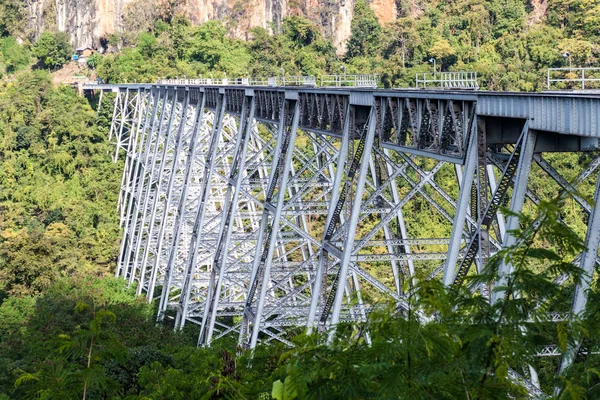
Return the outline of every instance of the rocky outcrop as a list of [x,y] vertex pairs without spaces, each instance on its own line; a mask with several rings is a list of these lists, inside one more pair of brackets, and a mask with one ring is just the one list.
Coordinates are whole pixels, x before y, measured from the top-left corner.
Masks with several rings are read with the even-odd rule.
[[548,8],[548,0],[531,0],[531,5],[533,9],[530,15],[528,22],[530,25],[535,24],[541,22],[543,17],[546,15]]
[[[343,51],[346,41],[350,35],[350,26],[355,0],[181,0],[176,2],[178,8],[184,12],[195,23],[201,23],[213,19],[220,19],[226,21],[236,37],[247,38],[250,28],[257,26],[276,31],[280,29],[283,19],[290,15],[303,15],[319,24],[326,35],[330,36],[339,50]],[[35,38],[46,29],[58,29],[66,32],[70,36],[75,47],[98,46],[100,38],[123,29],[123,17],[126,6],[134,0],[26,0],[29,14],[28,28]],[[371,6],[382,23],[393,21],[397,15],[396,0],[371,0]],[[159,2],[169,0],[154,0]]]
[[[123,17],[128,4],[134,2],[148,5],[152,2],[173,5],[183,12],[195,23],[201,23],[214,19],[224,20],[234,35],[241,38],[247,38],[250,28],[258,26],[274,31],[279,30],[285,17],[292,15],[303,15],[320,25],[324,33],[332,39],[339,52],[343,52],[351,31],[350,27],[356,0],[26,0],[29,13],[29,24],[30,32],[37,36],[46,29],[58,29],[68,33],[75,47],[99,46],[99,39],[111,33],[123,31]],[[407,3],[396,0],[370,0],[369,4],[383,25],[394,20],[400,15],[416,17],[421,14],[426,0],[411,0]],[[537,22],[546,12],[548,0],[530,0],[533,7],[531,23]],[[397,9],[401,3],[404,9]]]
[[[293,15],[304,15],[322,27],[324,33],[331,38],[338,49],[343,49],[346,41],[350,34],[350,25],[354,4],[354,0],[187,0],[184,10],[189,18],[194,22],[199,23],[214,19],[220,19],[232,22],[230,25],[236,37],[247,38],[249,29],[258,26],[273,31],[278,31],[285,17]],[[396,18],[395,0],[374,0],[370,3],[382,22],[387,22]]]
[[45,30],[52,30],[56,29],[67,33],[75,47],[98,46],[101,37],[114,32],[119,32],[122,28],[122,21],[124,6],[132,0],[27,0],[27,7],[29,16],[28,23],[28,29],[34,38],[39,36]]

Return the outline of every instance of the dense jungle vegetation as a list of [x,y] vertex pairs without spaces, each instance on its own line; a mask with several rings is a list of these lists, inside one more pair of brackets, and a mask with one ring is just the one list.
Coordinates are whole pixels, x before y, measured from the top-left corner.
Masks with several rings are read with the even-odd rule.
[[[52,86],[49,73],[66,63],[72,50],[63,34],[48,31],[38,41],[27,40],[22,2],[0,0],[0,68],[3,80],[0,87],[0,399],[221,399],[489,399],[526,398],[524,391],[509,378],[510,368],[527,377],[527,363],[535,367],[542,378],[542,390],[561,399],[600,398],[600,356],[582,356],[566,374],[555,378],[559,358],[536,357],[539,345],[556,344],[563,351],[581,339],[588,350],[600,346],[599,292],[595,280],[587,314],[573,322],[549,323],[543,317],[547,311],[566,311],[579,271],[568,262],[583,248],[584,217],[569,203],[554,202],[558,189],[536,169],[531,184],[548,199],[522,216],[522,226],[529,226],[537,214],[546,216],[539,229],[516,232],[521,240],[491,261],[488,273],[479,277],[479,283],[491,282],[498,260],[506,257],[515,267],[505,299],[493,306],[464,288],[444,288],[435,282],[422,282],[410,299],[412,310],[423,309],[437,318],[422,325],[414,312],[402,313],[383,301],[366,323],[360,326],[341,325],[332,346],[325,346],[320,335],[294,337],[295,349],[274,345],[259,347],[254,354],[240,353],[229,339],[216,343],[210,348],[196,348],[196,329],[180,332],[155,324],[154,310],[113,274],[120,238],[116,205],[123,164],[112,164],[108,136],[111,106],[103,106],[99,112],[67,86]],[[256,28],[247,42],[228,36],[229,21],[192,26],[183,16],[152,6],[153,2],[135,0],[125,15],[126,33],[105,38],[109,53],[89,59],[90,68],[108,82],[152,81],[164,77],[279,75],[282,67],[287,75],[339,73],[343,64],[349,73],[379,73],[385,86],[411,85],[415,72],[432,70],[426,59],[436,57],[445,70],[472,69],[478,71],[486,88],[497,90],[536,90],[543,87],[545,67],[565,65],[561,52],[570,51],[575,65],[597,65],[600,0],[549,0],[549,11],[542,23],[529,22],[530,3],[522,0],[464,0],[428,2],[419,18],[410,18],[408,2],[401,1],[399,19],[382,28],[364,1],[358,0],[346,56],[339,57],[330,41],[308,20],[297,16],[286,20],[280,35]],[[571,154],[551,158],[568,177],[575,177],[590,156]],[[413,223],[424,232],[437,229],[434,219],[410,209],[423,217]],[[573,276],[565,285],[556,285],[552,279],[565,271]],[[583,197],[590,198],[595,184],[588,182],[581,188]],[[575,226],[573,234],[562,227],[559,217]],[[360,334],[368,331],[373,342],[369,347]]]

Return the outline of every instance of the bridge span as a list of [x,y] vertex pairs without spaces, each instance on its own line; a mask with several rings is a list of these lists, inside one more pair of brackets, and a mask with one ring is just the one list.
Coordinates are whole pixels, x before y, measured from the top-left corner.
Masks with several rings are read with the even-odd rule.
[[[490,255],[516,242],[510,231],[519,227],[516,217],[503,217],[498,208],[506,204],[514,213],[540,201],[536,188],[528,184],[531,171],[547,174],[560,190],[560,197],[581,208],[581,225],[587,225],[586,248],[574,261],[589,275],[574,293],[573,314],[585,311],[588,289],[596,263],[600,236],[599,179],[600,95],[564,92],[544,93],[502,93],[478,91],[397,90],[247,86],[135,85],[88,85],[83,88],[116,93],[110,138],[116,145],[114,160],[125,157],[119,204],[123,232],[117,274],[137,285],[138,293],[160,298],[158,318],[174,317],[176,329],[190,323],[198,325],[200,346],[227,335],[236,335],[241,345],[253,348],[259,340],[289,342],[285,337],[291,326],[326,329],[342,321],[364,321],[374,301],[393,298],[401,307],[416,279],[442,279],[445,285],[463,284],[467,275],[480,272]],[[546,154],[557,152],[582,152],[587,164],[578,176],[564,177]],[[585,182],[597,187],[591,204],[575,192]],[[421,210],[427,208],[432,230],[424,231]],[[494,303],[503,293],[478,287]],[[510,270],[510,265],[500,266],[499,285]]]

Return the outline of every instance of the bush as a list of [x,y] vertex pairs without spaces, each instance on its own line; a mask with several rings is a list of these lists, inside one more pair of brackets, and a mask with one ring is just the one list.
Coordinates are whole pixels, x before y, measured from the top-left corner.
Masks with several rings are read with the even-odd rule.
[[87,65],[91,68],[95,69],[100,63],[102,60],[102,56],[101,54],[96,52],[97,53],[95,53],[88,57],[87,61]]

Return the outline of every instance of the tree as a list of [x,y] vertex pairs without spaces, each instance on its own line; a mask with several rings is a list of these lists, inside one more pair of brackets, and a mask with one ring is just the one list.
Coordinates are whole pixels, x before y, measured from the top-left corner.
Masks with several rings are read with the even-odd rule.
[[451,60],[449,60],[454,54],[454,49],[447,40],[443,39],[438,39],[440,40],[436,41],[429,51],[431,55],[440,61],[440,69]]
[[369,7],[368,3],[364,0],[358,0],[354,9],[354,15],[351,24],[351,36],[348,42],[346,57],[349,58],[366,56],[373,57],[377,55],[380,47],[380,40],[382,29],[374,12]]
[[63,65],[68,62],[73,52],[73,48],[69,42],[69,37],[63,32],[44,32],[40,37],[33,47],[33,53],[38,59],[40,66],[52,70],[58,69]]
[[100,63],[102,60],[102,56],[100,53],[96,52],[95,53],[88,57],[87,60],[87,65],[91,68],[95,69]]
[[303,17],[297,16],[285,18],[283,25],[283,33],[297,46],[307,46],[320,39],[322,35],[317,27],[309,20]]

